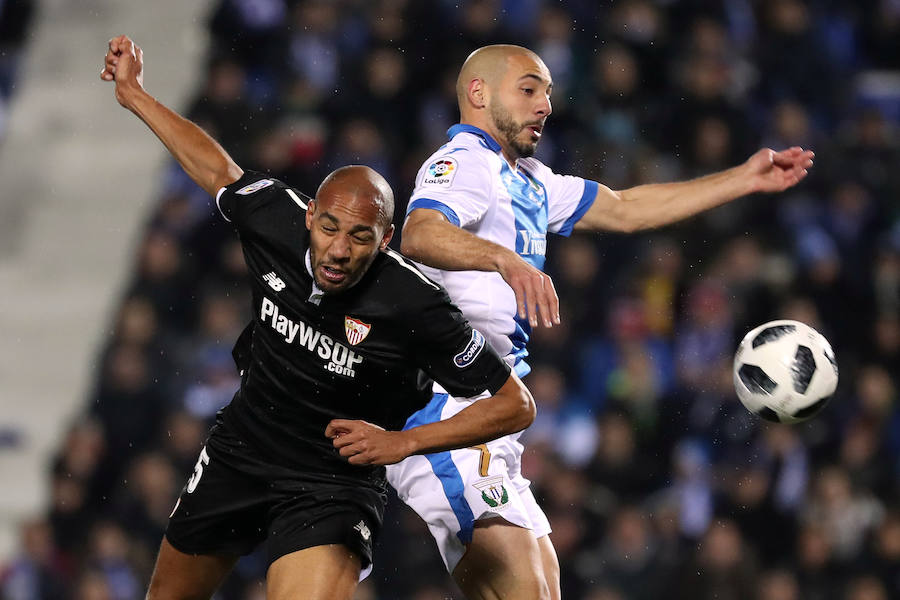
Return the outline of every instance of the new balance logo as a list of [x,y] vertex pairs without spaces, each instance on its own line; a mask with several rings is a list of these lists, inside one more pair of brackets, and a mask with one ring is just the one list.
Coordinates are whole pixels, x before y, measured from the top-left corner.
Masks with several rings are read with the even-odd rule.
[[283,290],[286,286],[285,282],[273,271],[264,275],[263,278],[269,285],[273,290],[278,291]]
[[363,539],[363,540],[368,541],[371,535],[370,529],[366,525],[362,519],[359,523],[354,526],[354,529],[358,531]]

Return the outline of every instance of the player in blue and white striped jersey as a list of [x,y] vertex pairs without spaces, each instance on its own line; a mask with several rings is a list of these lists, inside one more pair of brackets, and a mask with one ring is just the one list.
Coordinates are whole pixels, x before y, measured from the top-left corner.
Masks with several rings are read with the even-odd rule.
[[[516,46],[487,46],[474,52],[463,65],[456,86],[462,122],[449,129],[450,141],[430,156],[418,173],[403,232],[402,251],[423,265],[425,272],[445,288],[470,321],[521,376],[528,373],[526,344],[532,327],[560,323],[559,304],[551,279],[542,272],[548,232],[567,236],[575,229],[631,232],[666,225],[750,193],[782,191],[804,179],[814,154],[797,146],[780,152],[762,148],[740,166],[691,181],[637,186],[620,192],[579,177],[558,175],[532,157],[551,109],[552,76],[543,61],[530,50]],[[512,435],[476,448],[415,457],[388,468],[388,478],[402,499],[423,517],[435,538],[447,566],[469,598],[559,598],[558,563],[548,536],[550,527],[520,472],[521,446]],[[408,426],[450,417],[473,401],[449,396],[438,389],[430,405],[409,419]]]

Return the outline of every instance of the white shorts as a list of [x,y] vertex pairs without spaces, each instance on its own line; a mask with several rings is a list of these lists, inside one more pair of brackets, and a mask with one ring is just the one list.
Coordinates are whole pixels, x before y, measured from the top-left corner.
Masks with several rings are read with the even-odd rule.
[[[471,542],[475,520],[500,517],[515,525],[531,530],[537,539],[551,532],[549,522],[529,489],[530,482],[521,475],[521,455],[524,447],[513,436],[505,436],[481,446],[426,455],[415,455],[387,468],[387,479],[400,498],[425,521],[436,542],[448,571],[452,573],[465,552],[467,544]],[[451,417],[475,400],[454,398],[445,393],[435,393],[430,403],[408,419],[405,429]]]

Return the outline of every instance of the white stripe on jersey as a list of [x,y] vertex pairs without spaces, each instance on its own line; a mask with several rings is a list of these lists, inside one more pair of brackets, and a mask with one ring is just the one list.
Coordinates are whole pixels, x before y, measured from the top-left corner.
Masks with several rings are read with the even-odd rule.
[[408,262],[406,258],[389,248],[385,249],[386,254],[398,262],[403,267],[411,271],[424,282],[426,283],[435,289],[439,290],[441,288],[430,280],[413,265]]
[[285,190],[288,194],[298,206],[300,206],[303,210],[307,210],[307,204],[300,199],[294,191],[290,189]]
[[220,203],[220,198],[222,194],[226,191],[226,187],[221,187],[218,191],[215,198],[216,205],[220,213],[226,221],[230,223],[232,221],[224,213],[221,208]]

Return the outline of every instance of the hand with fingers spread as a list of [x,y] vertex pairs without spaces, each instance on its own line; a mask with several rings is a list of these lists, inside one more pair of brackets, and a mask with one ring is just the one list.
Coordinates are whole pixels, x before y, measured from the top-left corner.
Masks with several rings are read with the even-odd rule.
[[807,176],[807,170],[813,166],[814,152],[798,147],[792,147],[785,150],[777,152],[771,149],[765,148],[758,151],[748,159],[744,165],[753,179],[753,190],[759,192],[780,192],[796,184]]
[[540,324],[548,328],[560,323],[559,306],[559,300],[551,278],[546,274],[528,263],[512,250],[503,253],[498,262],[498,271],[515,293],[519,318],[527,319],[532,327],[536,327]]
[[386,431],[382,428],[362,420],[333,419],[328,425],[325,432],[326,437],[332,439],[334,447],[339,450],[340,455],[348,460],[351,465],[383,465],[394,464],[401,461],[411,455],[413,450],[405,441],[403,432]]
[[109,40],[104,66],[99,76],[105,81],[113,81],[117,84],[115,91],[117,100],[123,107],[130,108],[130,95],[138,90],[143,90],[143,51],[131,39],[123,34]]

